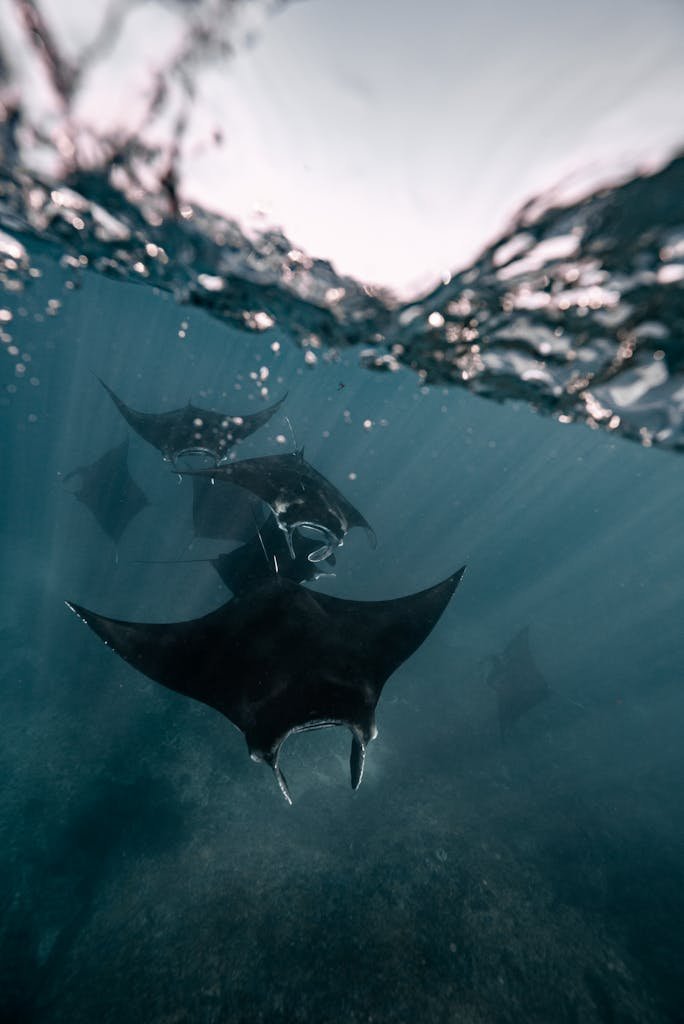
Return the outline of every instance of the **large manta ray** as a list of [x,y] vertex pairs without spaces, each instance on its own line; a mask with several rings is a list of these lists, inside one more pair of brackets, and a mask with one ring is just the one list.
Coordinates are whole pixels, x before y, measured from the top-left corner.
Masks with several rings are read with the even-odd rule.
[[528,711],[548,697],[551,691],[535,662],[531,651],[528,625],[519,631],[500,654],[491,657],[487,683],[496,693],[500,732],[503,741],[514,723]]
[[383,686],[391,674],[422,644],[441,616],[463,575],[463,568],[437,585],[415,594],[393,600],[363,602],[344,600],[313,592],[282,578],[271,579],[199,619],[171,624],[147,624],[110,619],[72,603],[66,604],[127,662],[158,683],[217,709],[244,733],[251,759],[271,765],[285,800],[293,802],[278,762],[283,742],[293,733],[334,725],[346,726],[352,733],[350,765],[353,790],[361,783],[367,743],[376,737],[375,711]]
[[129,443],[127,438],[120,444],[110,449],[91,464],[76,468],[64,476],[63,483],[67,483],[74,478],[79,478],[78,490],[69,492],[89,509],[105,533],[117,544],[126,528],[132,520],[149,502],[144,492],[130,475],[128,467],[128,453]]
[[304,459],[303,449],[294,453],[274,455],[241,460],[212,468],[183,471],[183,475],[198,476],[221,482],[228,481],[248,490],[270,506],[281,530],[285,533],[291,556],[294,559],[293,534],[296,527],[311,527],[321,532],[326,542],[308,557],[314,562],[328,557],[334,546],[341,545],[346,534],[352,527],[361,526],[367,531],[372,547],[376,546],[375,533],[362,515],[341,493],[336,487]]
[[150,444],[159,450],[165,460],[174,463],[183,454],[203,454],[212,456],[217,464],[225,457],[232,446],[250,435],[268,422],[284,402],[286,395],[273,405],[256,413],[239,416],[225,414],[203,409],[188,402],[185,407],[160,413],[148,413],[133,409],[124,403],[106,383],[97,377],[131,428]]

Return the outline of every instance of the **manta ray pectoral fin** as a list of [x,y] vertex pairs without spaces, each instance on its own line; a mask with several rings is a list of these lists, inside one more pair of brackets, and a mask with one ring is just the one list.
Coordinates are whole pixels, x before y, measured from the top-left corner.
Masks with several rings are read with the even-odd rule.
[[351,785],[353,790],[357,789],[362,781],[365,759],[366,750],[365,745],[359,735],[353,731],[350,760]]

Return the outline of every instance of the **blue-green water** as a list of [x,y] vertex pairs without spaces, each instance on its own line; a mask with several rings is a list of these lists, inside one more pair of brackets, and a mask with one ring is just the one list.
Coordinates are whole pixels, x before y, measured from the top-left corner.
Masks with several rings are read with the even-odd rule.
[[[84,273],[77,289],[48,256],[35,256],[41,275],[25,292],[3,298],[37,384],[21,379],[3,401],[2,791],[2,997],[7,1021],[441,1020],[492,1021],[659,1021],[679,1019],[682,889],[681,733],[682,481],[678,456],[451,390],[423,389],[408,371],[376,376],[356,366],[354,355],[311,368],[291,343],[272,351],[277,331],[255,337],[239,333],[159,292]],[[134,559],[188,557],[191,492],[143,441],[131,436],[131,470],[153,502],[129,527],[116,551],[89,514],[63,487],[59,477],[125,437],[125,425],[92,374],[108,380],[133,406],[168,409],[188,399],[242,411],[259,406],[250,372],[268,366],[272,398],[287,389],[287,414],[308,459],[347,493],[375,526],[380,545],[371,553],[363,533],[348,535],[334,576],[313,585],[341,597],[392,597],[430,584],[465,561],[468,573],[432,636],[385,688],[363,784],[356,794],[348,788],[346,731],[328,730],[291,739],[283,756],[295,803],[287,808],[267,770],[248,761],[242,738],[218,714],[159,688],[118,660],[64,608],[65,597],[121,617],[173,620],[201,614],[227,598],[208,565],[141,567]],[[484,663],[528,623],[536,659],[554,694],[517,723],[504,747],[499,740],[494,693],[485,686]],[[276,436],[289,428],[279,417],[241,446],[240,455],[280,450]],[[213,554],[221,544],[195,540],[191,555]],[[54,297],[62,303],[57,316],[42,316]]]

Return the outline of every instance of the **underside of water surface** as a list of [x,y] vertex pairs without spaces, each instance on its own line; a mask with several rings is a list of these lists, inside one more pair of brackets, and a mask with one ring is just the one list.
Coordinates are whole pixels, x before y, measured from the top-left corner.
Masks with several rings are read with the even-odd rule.
[[[233,145],[258,120],[259,96],[235,97],[263,48],[297,44],[311,60],[311,117],[339,161],[336,140],[356,125],[333,119],[336,99],[319,73],[307,18],[337,18],[333,3],[169,2],[62,6],[46,0],[0,0],[0,440],[3,476],[0,701],[0,1022],[9,1024],[138,1020],[148,1022],[511,1022],[674,1022],[681,1019],[684,894],[682,699],[684,364],[684,159],[677,127],[639,158],[619,160],[583,185],[554,173],[464,259],[409,290],[389,273],[366,279],[341,253],[309,250],[289,225],[261,213],[251,224],[217,182],[239,161]],[[224,463],[297,453],[332,485],[327,504],[378,535],[375,550],[362,530],[308,526],[297,535],[313,550],[345,540],[325,564],[300,556],[306,593],[373,603],[420,592],[467,565],[465,575],[432,633],[386,682],[357,793],[349,785],[349,730],[294,731],[281,753],[294,806],[286,805],[266,764],[251,764],[243,737],[217,711],[159,686],[117,657],[69,612],[65,600],[127,622],[177,623],[205,616],[231,599],[222,560],[250,538],[259,558],[274,502],[203,510],[186,469],[216,467],[212,453],[170,459],[133,429],[102,384],[130,409],[158,413],[211,410],[237,429],[256,418]],[[408,6],[389,16],[351,5],[367,36],[386,29],[401,59],[411,52]],[[651,61],[662,64],[684,26],[672,4],[652,11]],[[368,71],[341,60],[351,111],[384,103]],[[606,0],[605,59],[633,31]],[[533,0],[520,12],[518,46],[535,36],[541,8]],[[297,88],[275,65],[264,93]],[[408,221],[385,251],[412,245]],[[290,165],[271,141],[274,180]],[[307,199],[306,167],[291,185]],[[499,50],[490,72],[512,73]],[[245,178],[265,173],[244,154]],[[226,516],[233,539],[219,537]]]

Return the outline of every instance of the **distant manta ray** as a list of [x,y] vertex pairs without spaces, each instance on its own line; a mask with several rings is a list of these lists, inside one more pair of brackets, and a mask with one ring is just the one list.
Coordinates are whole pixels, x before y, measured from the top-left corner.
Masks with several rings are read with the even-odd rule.
[[281,530],[285,533],[290,554],[294,560],[293,534],[297,527],[308,527],[321,531],[326,542],[308,557],[312,561],[322,560],[330,555],[333,547],[341,545],[348,531],[355,526],[363,527],[366,531],[373,549],[377,542],[374,531],[362,515],[333,484],[304,459],[303,449],[296,452],[241,460],[211,468],[181,471],[182,475],[207,478],[220,482],[230,482],[248,490],[270,506]]
[[352,789],[357,789],[362,779],[367,744],[376,737],[375,710],[384,685],[393,672],[420,647],[440,618],[463,575],[464,568],[429,589],[395,600],[362,602],[338,599],[312,591],[279,577],[262,583],[202,618],[179,623],[151,624],[112,620],[67,601],[68,606],[129,664],[165,687],[213,707],[244,733],[251,759],[271,766],[286,802],[293,803],[278,761],[283,743],[291,734],[333,725],[346,726],[352,733],[350,764]]
[[528,626],[520,630],[501,653],[490,657],[487,683],[494,690],[497,700],[500,731],[503,741],[514,723],[528,711],[547,698],[551,691],[535,662],[531,651]]
[[286,395],[273,405],[256,413],[238,416],[206,410],[189,403],[182,408],[160,413],[141,412],[131,408],[118,397],[111,388],[98,377],[101,383],[124,418],[134,431],[142,438],[161,452],[164,459],[175,464],[180,456],[190,454],[204,454],[213,457],[217,465],[225,458],[230,448],[267,423],[285,401]]
[[120,444],[110,449],[92,463],[75,469],[62,478],[64,484],[75,478],[80,478],[79,490],[69,492],[88,508],[100,526],[116,545],[131,521],[149,503],[146,495],[131,476],[128,467],[128,456],[129,442],[127,438]]

